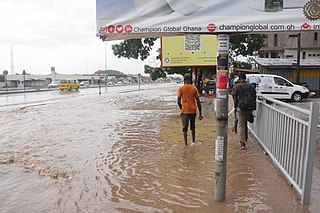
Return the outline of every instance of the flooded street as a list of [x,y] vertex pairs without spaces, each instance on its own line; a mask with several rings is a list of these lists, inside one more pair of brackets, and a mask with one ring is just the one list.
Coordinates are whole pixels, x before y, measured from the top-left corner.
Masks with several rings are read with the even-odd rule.
[[286,212],[317,213],[320,208],[320,148],[318,144],[310,205],[300,205],[300,197],[263,152],[252,136],[248,143],[248,150],[240,151],[236,135],[230,131],[228,141],[228,160],[226,202],[217,204],[214,200],[214,184],[215,178],[214,161],[214,146],[216,126],[213,108],[209,99],[202,99],[204,120],[196,122],[197,128],[196,136],[199,145],[183,146],[180,118],[176,98],[177,84],[147,85],[139,91],[105,91],[100,95],[96,94],[60,99],[39,105],[0,108],[0,213],[19,212],[163,212],[240,212]]

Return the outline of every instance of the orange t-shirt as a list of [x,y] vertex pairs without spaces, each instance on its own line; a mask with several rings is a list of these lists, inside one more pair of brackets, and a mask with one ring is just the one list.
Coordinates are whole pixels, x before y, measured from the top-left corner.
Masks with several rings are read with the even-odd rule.
[[196,114],[196,97],[200,97],[200,95],[196,87],[193,86],[189,84],[184,84],[184,85],[179,87],[178,90],[177,96],[182,98],[182,106],[181,113],[186,114]]

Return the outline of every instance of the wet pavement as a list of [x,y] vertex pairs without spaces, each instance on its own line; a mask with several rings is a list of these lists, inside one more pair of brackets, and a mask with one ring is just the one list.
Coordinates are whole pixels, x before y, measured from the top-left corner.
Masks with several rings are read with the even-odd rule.
[[298,193],[292,188],[251,136],[246,151],[240,151],[236,134],[231,132],[231,117],[229,121],[227,181],[226,202],[218,203],[214,201],[214,146],[216,126],[212,103],[212,99],[202,99],[204,119],[197,122],[197,136],[198,145],[188,146],[183,145],[180,119],[176,99],[177,84],[168,84],[164,85],[148,85],[140,91],[113,91],[62,99],[37,105],[31,105],[1,108],[0,133],[0,212],[172,212],[315,212],[319,212],[320,190],[319,182],[320,176],[320,152],[318,147],[310,205],[301,205]]

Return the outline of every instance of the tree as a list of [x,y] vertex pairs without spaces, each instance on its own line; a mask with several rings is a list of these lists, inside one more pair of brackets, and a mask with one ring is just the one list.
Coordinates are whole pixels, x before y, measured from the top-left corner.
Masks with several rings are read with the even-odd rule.
[[119,44],[116,44],[112,45],[113,54],[119,58],[122,57],[130,59],[131,58],[135,59],[139,59],[139,56],[142,61],[146,59],[149,56],[155,41],[158,39],[156,38],[146,38],[142,39],[135,39],[125,40]]
[[144,67],[144,71],[146,74],[150,74],[150,76],[153,81],[159,78],[165,78],[166,76],[166,74],[164,70],[160,68],[156,67],[152,67],[148,65],[145,65]]
[[249,69],[253,68],[252,67],[252,64],[250,63],[250,59],[247,59],[247,61],[232,61],[232,64],[233,68]]
[[245,57],[245,56],[249,56],[251,55],[262,47],[264,42],[266,38],[266,35],[262,34],[235,34],[230,36],[230,41],[229,39],[230,44],[230,48],[231,52],[234,52],[237,56],[241,55]]
[[[245,62],[240,63],[236,61],[236,57],[240,55],[245,57],[253,54],[263,46],[263,43],[266,38],[266,35],[260,34],[235,34],[230,36],[230,57],[229,57],[231,65],[234,67],[241,68],[248,67],[249,62],[245,63]],[[120,43],[112,46],[113,52],[118,58],[123,57],[130,59],[131,58],[145,60],[149,56],[155,41],[158,39],[156,38],[145,38],[143,39],[136,39],[126,40]],[[162,72],[167,72],[165,73],[171,74],[175,73],[184,75],[186,72],[190,72],[187,67],[173,68],[158,68],[162,70],[162,71],[153,69],[149,66],[145,66],[145,72],[153,75],[154,77],[159,76],[163,76]],[[212,67],[198,67],[199,70],[203,70],[203,76],[211,78],[213,76]],[[160,59],[160,51],[158,50],[159,55],[156,59]]]
[[229,44],[230,50],[229,55],[229,59],[230,65],[234,67],[234,68],[238,68],[251,69],[252,67],[250,60],[247,60],[247,62],[239,61],[236,60],[237,56],[245,56],[243,57],[251,56],[262,47],[264,42],[267,37],[263,34],[235,34],[230,36]]

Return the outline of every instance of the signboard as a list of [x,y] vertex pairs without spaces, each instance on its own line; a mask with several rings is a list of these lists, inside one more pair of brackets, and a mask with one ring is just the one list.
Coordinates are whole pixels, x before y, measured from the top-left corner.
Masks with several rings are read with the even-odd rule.
[[224,137],[220,136],[217,136],[216,142],[215,145],[215,160],[219,161],[223,161],[223,151]]
[[228,54],[229,50],[229,39],[228,35],[222,34],[221,33],[218,37],[218,53],[221,54]]
[[217,76],[217,83],[216,85],[217,89],[227,89],[228,83],[228,59],[227,55],[223,56],[221,56],[219,55],[218,59]]
[[217,48],[217,36],[211,35],[189,34],[191,35],[180,36],[162,37],[161,42],[161,59],[162,67],[167,67],[190,66],[216,66]]
[[320,0],[239,0],[235,1],[225,0],[147,0],[96,0],[97,37],[99,36],[104,40],[126,39],[148,37],[157,37],[200,33],[211,33],[215,34],[219,33],[252,32],[269,32],[315,30],[320,30]]

